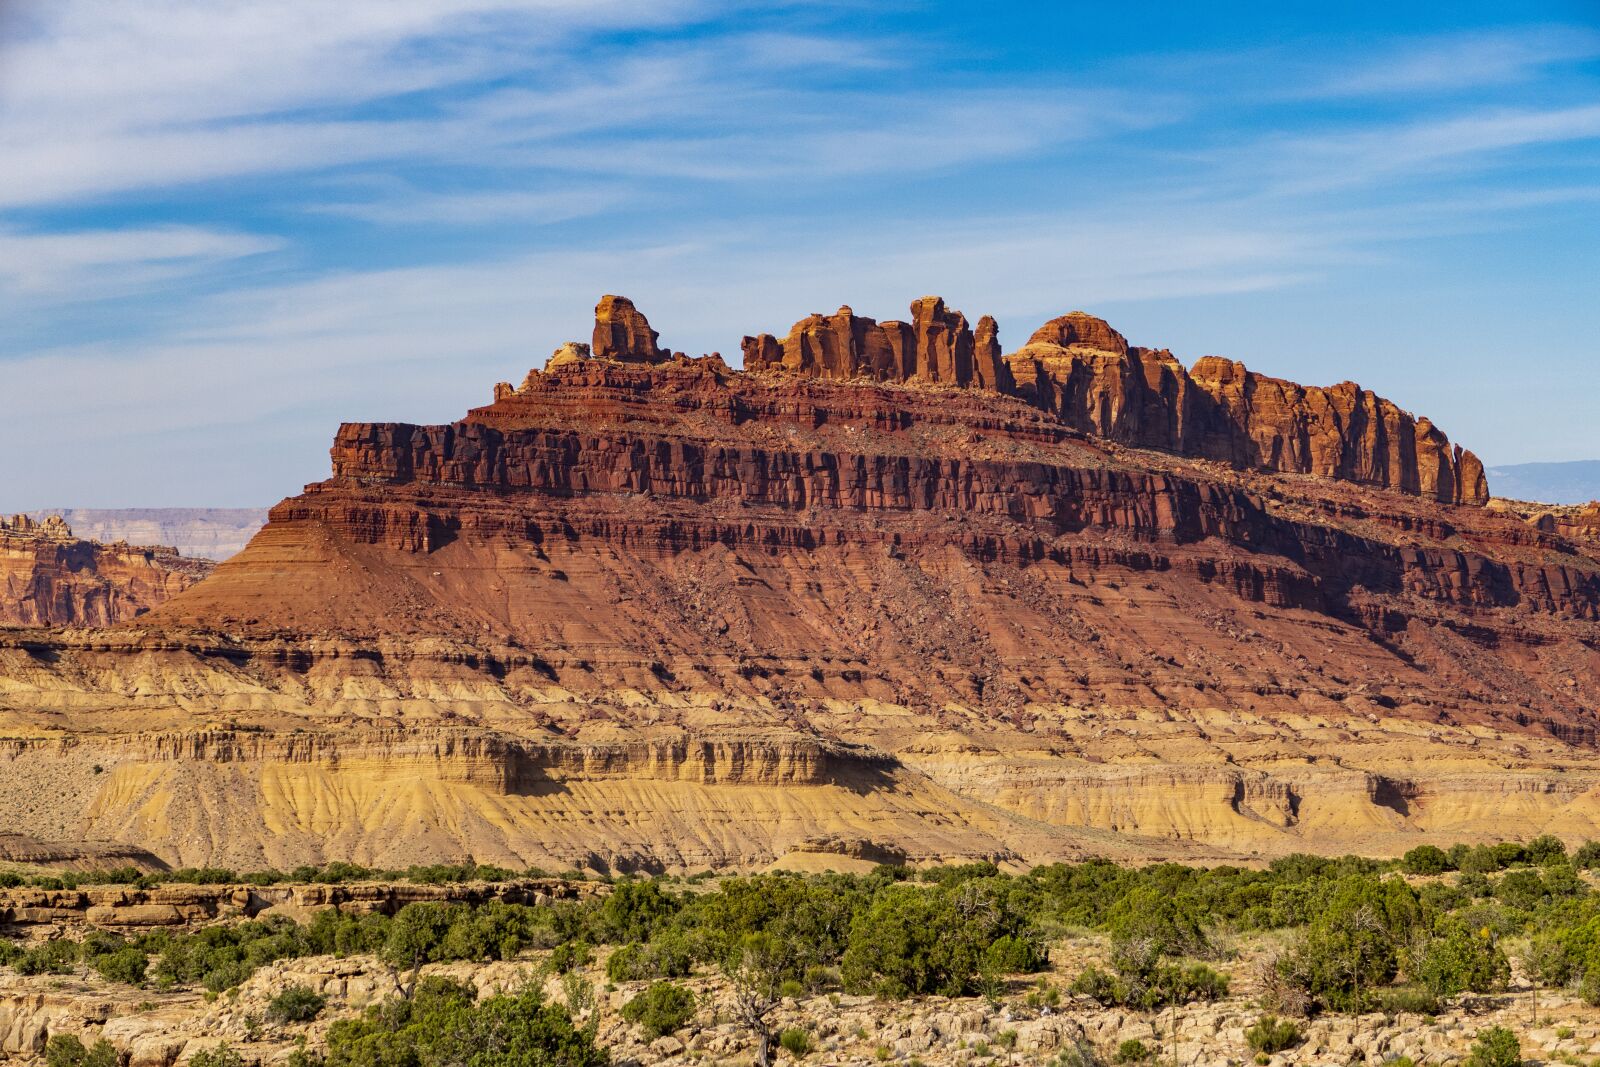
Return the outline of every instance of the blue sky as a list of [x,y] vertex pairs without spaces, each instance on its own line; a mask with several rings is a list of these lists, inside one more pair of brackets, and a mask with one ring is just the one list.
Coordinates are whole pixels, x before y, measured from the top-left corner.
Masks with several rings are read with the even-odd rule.
[[268,504],[327,474],[327,447],[340,420],[449,421],[587,330],[600,293],[631,295],[674,349],[736,353],[740,337],[848,303],[865,315],[900,318],[913,297],[937,292],[971,316],[995,314],[1008,350],[1050,316],[1080,307],[1106,317],[1136,343],[1169,347],[1185,362],[1216,353],[1310,385],[1353,379],[1434,420],[1491,464],[1597,457],[1600,337],[1600,4],[1345,4],[1325,20],[1292,5],[606,3],[601,0],[279,0],[271,5],[233,0],[0,0],[0,450],[0,508]]

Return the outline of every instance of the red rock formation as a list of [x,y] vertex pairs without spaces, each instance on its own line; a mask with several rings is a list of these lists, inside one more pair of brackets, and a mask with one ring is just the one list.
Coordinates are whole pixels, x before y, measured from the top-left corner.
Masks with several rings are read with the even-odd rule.
[[913,301],[910,322],[890,321],[882,323],[856,315],[847,305],[831,316],[813,315],[796,323],[781,342],[768,333],[742,339],[745,369],[840,380],[863,378],[883,382],[916,382],[1012,392],[1009,371],[1000,358],[994,319],[986,317],[980,322],[981,338],[976,338],[964,315],[946,307],[942,298],[930,296]]
[[1124,355],[1130,350],[1126,339],[1103,320],[1079,311],[1075,311],[1049,321],[1034,332],[1029,339],[1028,345],[1050,345],[1063,348],[1081,348]]
[[658,332],[650,328],[648,321],[626,297],[605,295],[596,307],[596,321],[593,334],[592,353],[595,358],[632,362],[655,363],[670,358],[671,353],[658,347]]
[[[740,374],[713,357],[641,367],[573,355],[452,425],[351,424],[341,428],[333,450],[334,478],[274,508],[268,534],[314,525],[349,543],[428,555],[459,543],[545,543],[574,538],[678,552],[718,545],[792,551],[815,545],[959,546],[976,559],[1007,562],[1160,559],[1159,566],[1227,583],[1245,597],[1322,613],[1374,592],[1405,593],[1460,606],[1517,606],[1588,619],[1600,611],[1600,576],[1558,561],[1503,554],[1504,530],[1462,547],[1460,522],[1407,512],[1395,527],[1436,530],[1429,545],[1387,540],[1344,520],[1329,525],[1292,518],[1251,489],[1074,438],[1076,431],[1171,451],[1194,451],[1238,466],[1315,473],[1442,494],[1440,479],[1462,467],[1419,464],[1413,452],[1345,452],[1342,444],[1426,437],[1433,429],[1357,390],[1305,390],[1206,360],[1193,378],[1166,352],[1028,346],[1012,365],[1034,361],[1037,378],[1015,399],[976,389],[952,393],[892,388],[856,379],[866,366],[894,379],[907,368],[958,369],[964,321],[933,301],[918,301],[919,328],[862,319],[848,310],[802,321],[779,348],[788,374]],[[208,587],[218,600],[193,595],[174,616],[196,625],[227,601],[238,570],[230,566]],[[1117,335],[1084,315],[1053,326],[1052,336],[1117,344]],[[1220,559],[1198,546],[1213,540],[1248,547],[1251,557]],[[1351,427],[1332,437],[1305,429],[1279,437],[1282,424]],[[314,616],[316,606],[296,603],[274,626]],[[1354,422],[1351,411],[1381,415],[1378,431]]]
[[998,326],[993,317],[986,315],[980,319],[975,332],[973,356],[974,382],[980,388],[1010,394],[1015,392],[1015,384],[1008,365],[1004,361],[998,335]]
[[1484,504],[1489,496],[1482,465],[1473,454],[1454,447],[1427,418],[1417,419],[1394,404],[1348,381],[1329,388],[1308,387],[1250,372],[1242,364],[1209,356],[1196,363],[1189,378],[1212,401],[1204,418],[1203,443],[1183,450],[1253,468],[1311,474],[1401,490],[1447,503]]
[[1022,395],[1074,428],[1132,445],[1227,462],[1239,468],[1310,474],[1398,490],[1447,503],[1483,505],[1489,497],[1482,465],[1473,454],[1454,447],[1428,419],[1417,419],[1389,401],[1348,382],[1328,388],[1307,387],[1248,371],[1240,362],[1205,356],[1187,373],[1168,351],[1133,348],[1104,321],[1075,311],[1041,326],[1025,347],[1007,358]]
[[120,542],[109,545],[78,539],[58,515],[38,522],[23,514],[0,519],[0,623],[40,626],[84,625],[103,626],[132,619],[201,580],[213,566],[210,560],[183,558],[173,548],[131,546]]
[[[209,579],[112,634],[0,634],[0,805],[27,781],[52,781],[88,759],[113,767],[105,788],[72,796],[84,835],[156,842],[168,862],[199,863],[237,854],[280,865],[343,855],[392,863],[451,857],[662,868],[762,864],[845,832],[920,859],[981,856],[1040,861],[1081,852],[1068,827],[1133,829],[1266,851],[1390,847],[1490,833],[1599,830],[1600,552],[1575,521],[1440,504],[1473,470],[1430,426],[1355,388],[1300,389],[1219,361],[1187,373],[1169,353],[1132,347],[1088,316],[1070,317],[1004,362],[1019,375],[1007,389],[943,387],[946,373],[980,384],[999,348],[992,320],[974,330],[936,301],[918,301],[910,323],[876,324],[845,309],[746,346],[753,373],[730,371],[719,357],[630,359],[650,332],[613,303],[604,318],[635,322],[599,356],[574,347],[452,424],[349,423],[334,438],[333,476],[273,508],[268,526]],[[109,731],[92,751],[58,741],[100,723],[138,723],[139,745]]]

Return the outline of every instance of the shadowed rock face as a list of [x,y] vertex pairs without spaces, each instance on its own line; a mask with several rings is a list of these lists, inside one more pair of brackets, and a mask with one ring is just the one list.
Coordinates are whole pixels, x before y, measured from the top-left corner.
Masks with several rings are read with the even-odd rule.
[[998,364],[997,328],[920,299],[909,323],[876,323],[849,312],[805,320],[782,341],[754,339],[751,371],[667,352],[632,305],[601,304],[607,329],[450,424],[348,423],[334,437],[333,476],[280,503],[248,549],[134,625],[88,634],[0,634],[0,806],[25,833],[138,843],[172,864],[288,865],[340,857],[391,865],[436,859],[685,870],[880,856],[1034,862],[1094,852],[1180,859],[1303,850],[1394,852],[1418,843],[1545,832],[1600,837],[1600,774],[1594,759],[1600,701],[1600,551],[1592,515],[1445,504],[1437,431],[1353,387],[1308,390],[1209,360],[1189,373],[1167,353],[1129,346],[1090,316],[1068,316]]

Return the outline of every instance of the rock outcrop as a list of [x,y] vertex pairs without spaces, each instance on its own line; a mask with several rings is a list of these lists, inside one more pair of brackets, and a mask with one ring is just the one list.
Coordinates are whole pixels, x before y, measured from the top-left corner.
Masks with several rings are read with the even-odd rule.
[[1489,497],[1483,466],[1476,456],[1453,445],[1427,418],[1415,418],[1392,403],[1348,381],[1329,388],[1310,388],[1247,371],[1243,364],[1210,356],[1198,362],[1191,372],[1191,380],[1209,400],[1203,445],[1194,453],[1254,468],[1310,474],[1395,489],[1447,503],[1483,505]]
[[1446,503],[1482,505],[1489,497],[1483,466],[1474,455],[1455,446],[1426,418],[1417,419],[1394,404],[1348,381],[1329,388],[1307,387],[1249,371],[1240,363],[1216,357],[1203,357],[1189,372],[1167,351],[1134,347],[1102,320],[1076,311],[1045,324],[1008,361],[1024,395],[1075,428],[1136,446],[1226,462],[1240,468],[1306,474],[1402,491]]
[[607,295],[602,298],[595,310],[596,319],[591,349],[594,357],[633,363],[657,363],[669,358],[672,354],[658,346],[659,333],[651,328],[647,320],[626,297]]
[[742,339],[745,369],[837,380],[864,379],[880,382],[909,382],[1013,392],[1008,369],[1000,358],[994,319],[984,317],[977,337],[962,313],[947,308],[941,297],[928,296],[911,303],[911,322],[878,321],[855,315],[850,306],[841,307],[833,316],[812,315],[796,323],[781,342],[769,333]]
[[155,928],[194,928],[225,921],[274,914],[302,920],[331,907],[347,913],[392,915],[407,904],[421,902],[462,903],[478,906],[493,901],[534,906],[606,895],[610,887],[602,883],[545,878],[520,878],[503,881],[431,884],[403,882],[303,883],[284,882],[271,885],[222,884],[92,885],[79,888],[47,889],[31,887],[0,888],[0,935],[40,939],[64,936],[82,937],[90,928],[135,933]]
[[279,504],[250,546],[192,589],[112,632],[0,632],[0,808],[26,833],[136,842],[170,863],[260,866],[343,859],[390,865],[439,860],[650,870],[985,858],[1017,864],[1094,853],[1189,858],[1303,850],[1398,851],[1418,843],[1545,832],[1600,837],[1600,550],[1579,521],[1450,504],[1472,472],[1426,425],[1355,389],[1308,390],[1203,361],[1194,373],[1081,314],[1054,321],[997,370],[997,329],[922,299],[900,326],[841,314],[802,322],[784,341],[755,339],[750,372],[666,352],[634,309],[613,299],[593,349],[575,345],[451,424],[348,423],[334,437],[332,477]]
[[[1044,323],[1017,352],[1002,357],[994,318],[983,316],[976,331],[938,296],[914,300],[909,321],[877,322],[843,306],[831,316],[814,314],[796,323],[782,340],[769,333],[742,339],[745,370],[810,378],[973,388],[1020,396],[1075,429],[1129,445],[1229,463],[1234,467],[1335,478],[1422,496],[1445,503],[1482,505],[1489,497],[1484,468],[1475,455],[1451,444],[1437,426],[1348,381],[1328,388],[1308,387],[1249,371],[1241,363],[1207,356],[1187,371],[1169,351],[1134,347],[1105,321],[1077,310]],[[609,295],[597,306],[593,358],[634,363],[660,363],[674,356],[628,299]],[[552,359],[580,358],[565,348]]]
[[162,546],[132,546],[122,542],[106,545],[77,538],[59,515],[37,520],[21,513],[8,519],[0,516],[0,623],[34,626],[108,625],[131,619],[193,585],[211,571],[211,561],[181,557],[175,549]]

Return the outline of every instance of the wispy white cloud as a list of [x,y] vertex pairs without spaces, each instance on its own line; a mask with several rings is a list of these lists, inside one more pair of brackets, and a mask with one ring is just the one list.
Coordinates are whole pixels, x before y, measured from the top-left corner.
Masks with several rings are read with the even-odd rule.
[[286,244],[281,238],[187,226],[39,233],[0,232],[0,293],[30,300],[76,298],[102,299],[169,282],[179,277],[213,268],[221,263],[277,250]]
[[[634,295],[673,348],[736,354],[738,337],[849,302],[865,315],[903,316],[910,297],[939,291],[970,315],[995,313],[1010,345],[1046,316],[1076,307],[1284,292],[1396,255],[1403,242],[1506,226],[1511,213],[1595,203],[1594,184],[1578,169],[1534,176],[1504,165],[1600,137],[1600,108],[1575,94],[1448,95],[1484,86],[1516,86],[1594,51],[1593,36],[1518,31],[1404,41],[1356,58],[1287,64],[1280,50],[1234,59],[1261,68],[1235,86],[1202,64],[1186,82],[1145,61],[1110,78],[1079,53],[1056,70],[960,77],[922,76],[951,57],[930,41],[719,27],[709,32],[668,32],[716,13],[713,1],[353,0],[344,4],[82,0],[0,3],[0,211],[19,221],[0,229],[0,291],[10,310],[167,287],[150,335],[0,353],[0,452],[70,423],[85,463],[69,496],[102,503],[158,465],[172,483],[256,486],[240,503],[274,497],[324,469],[326,438],[337,418],[449,419],[589,327],[588,310],[602,291]],[[197,183],[266,177],[283,202],[248,224],[133,228],[36,221],[91,199],[113,205],[148,195],[176,203]],[[431,226],[401,253],[430,263],[398,269],[321,268],[300,242],[252,232],[282,217],[286,233],[302,234],[308,215],[361,220],[377,229]],[[593,219],[559,246],[431,241],[445,229]],[[230,266],[287,250],[299,281],[262,271],[218,285]],[[62,500],[59,472],[10,470],[41,503]],[[1485,193],[1473,179],[1498,171],[1511,176]],[[722,201],[742,200],[736,223]]]
[[1448,165],[1452,176],[1461,177],[1465,168],[1493,165],[1498,154],[1538,146],[1600,139],[1600,104],[1563,107],[1511,109],[1503,108],[1480,109],[1447,117],[1374,124],[1350,132],[1271,138],[1260,144],[1249,163],[1267,180],[1267,188],[1273,192],[1303,194],[1433,172]]
[[1340,97],[1425,93],[1505,85],[1526,81],[1552,66],[1588,60],[1600,56],[1600,32],[1588,26],[1539,26],[1454,34],[1384,43],[1376,49],[1365,50],[1332,72],[1317,79],[1300,91],[1306,95]]
[[322,214],[339,215],[379,224],[430,224],[465,226],[512,222],[553,223],[596,215],[630,198],[622,189],[588,186],[548,191],[499,190],[453,193],[431,193],[412,190],[389,192],[367,200],[352,200],[315,204],[309,209]]
[[695,17],[702,7],[693,0],[421,0],[400,4],[382,0],[286,0],[270,4],[223,0],[202,4],[173,0],[126,4],[112,0],[56,0],[12,5],[0,27],[0,156],[6,159],[6,181],[0,184],[0,205],[47,203],[184,182],[432,153],[462,145],[452,123],[423,115],[401,122],[351,111],[397,97],[557,65],[577,35],[668,25]]

